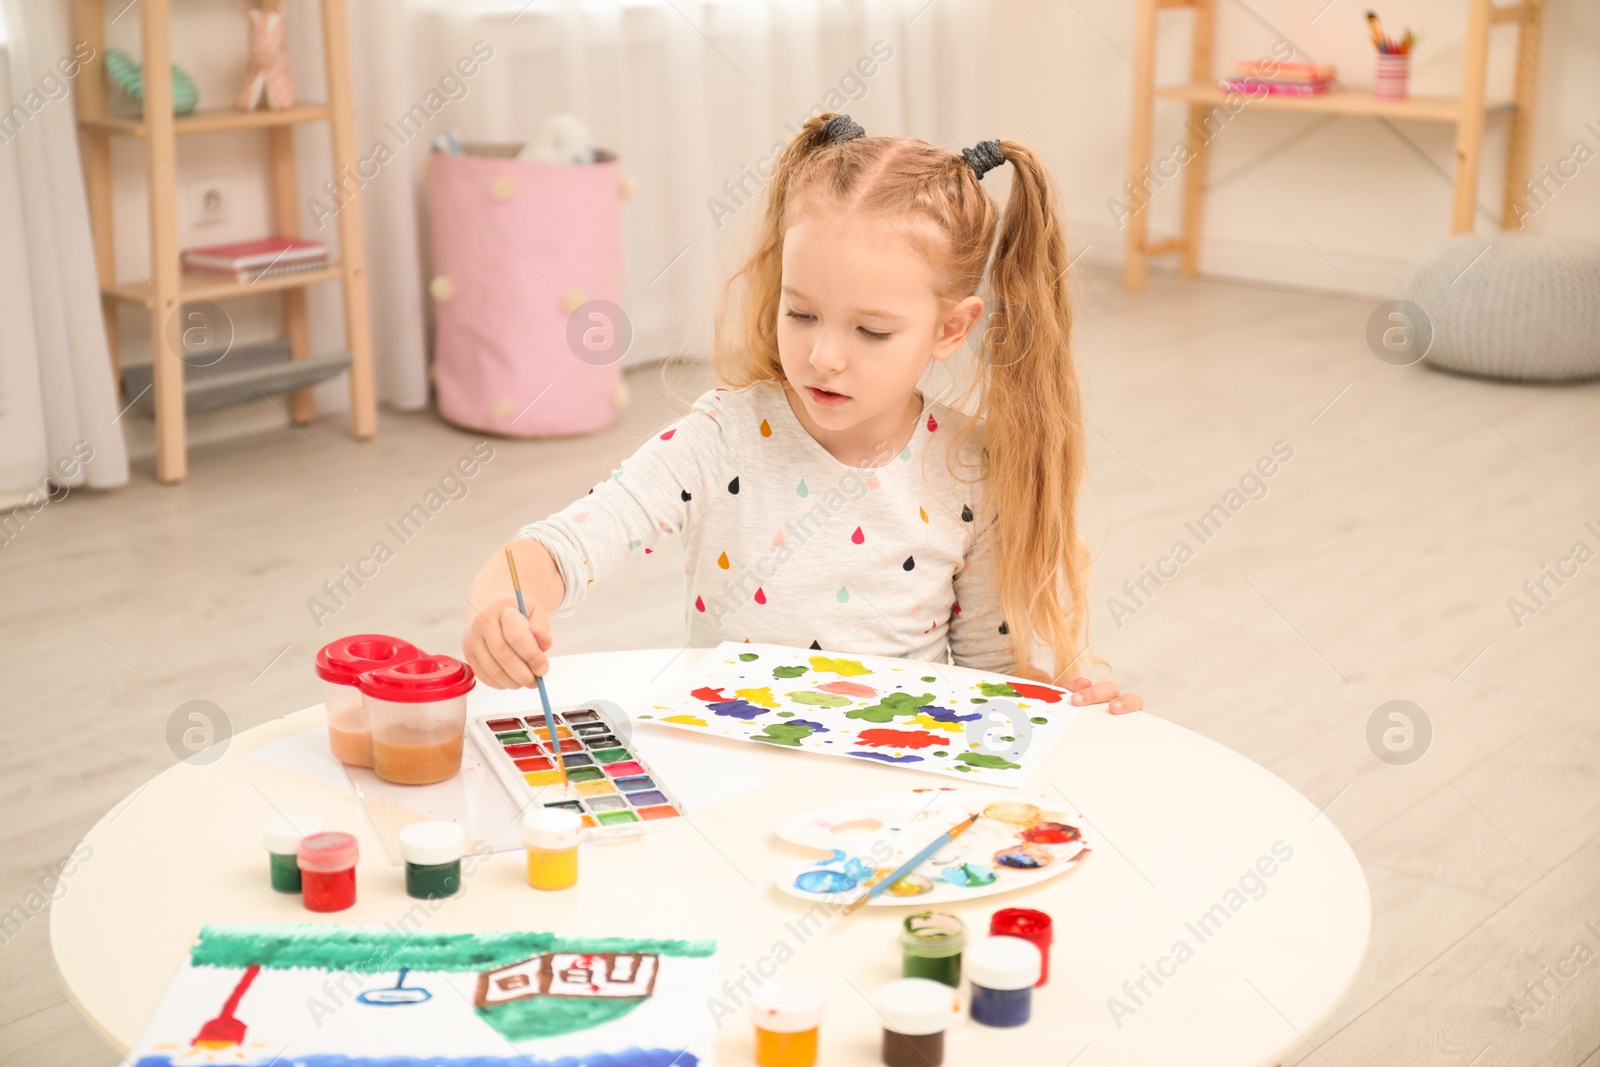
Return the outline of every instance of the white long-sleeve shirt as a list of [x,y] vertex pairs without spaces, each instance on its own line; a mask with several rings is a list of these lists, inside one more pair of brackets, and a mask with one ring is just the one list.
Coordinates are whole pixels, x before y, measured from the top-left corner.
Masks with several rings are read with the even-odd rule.
[[980,425],[952,466],[948,460],[958,413],[924,396],[914,435],[897,455],[883,445],[867,467],[852,467],[834,458],[799,423],[778,382],[761,382],[742,389],[715,388],[698,397],[690,412],[655,435],[585,496],[548,518],[523,527],[516,536],[535,539],[551,553],[563,578],[565,594],[553,617],[570,614],[591,585],[634,555],[646,554],[663,534],[683,533],[686,551],[688,643],[699,648],[733,640],[905,657],[1009,673],[1016,664],[993,587],[995,573],[991,529],[981,528]]

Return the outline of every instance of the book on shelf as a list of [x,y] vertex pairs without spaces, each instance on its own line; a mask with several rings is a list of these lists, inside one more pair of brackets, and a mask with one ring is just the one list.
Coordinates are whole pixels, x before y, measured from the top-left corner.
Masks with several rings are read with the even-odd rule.
[[183,250],[180,255],[180,263],[184,270],[233,275],[244,281],[266,276],[266,272],[284,273],[296,270],[316,269],[329,263],[327,247],[323,242],[308,239],[274,236],[259,239]]
[[1267,60],[1239,60],[1236,64],[1236,77],[1275,81],[1312,83],[1333,81],[1337,76],[1337,67],[1332,64],[1302,63],[1283,63]]
[[1312,82],[1287,82],[1274,80],[1251,78],[1224,78],[1219,81],[1219,88],[1224,92],[1237,93],[1248,96],[1272,95],[1301,96],[1319,95],[1327,92],[1330,86],[1326,81]]

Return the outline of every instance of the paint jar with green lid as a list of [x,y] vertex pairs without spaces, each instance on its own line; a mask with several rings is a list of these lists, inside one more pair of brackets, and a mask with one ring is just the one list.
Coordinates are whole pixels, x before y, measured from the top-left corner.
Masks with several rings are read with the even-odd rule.
[[924,912],[909,916],[904,922],[900,938],[903,954],[902,976],[931,979],[956,989],[960,986],[962,953],[965,945],[964,924],[958,917],[944,913]]
[[401,854],[405,864],[405,882],[407,895],[419,899],[436,899],[454,895],[461,887],[461,862],[465,849],[465,834],[461,827],[453,822],[429,821],[410,825],[401,830],[398,836]]
[[299,894],[303,887],[297,855],[301,840],[305,837],[322,831],[325,822],[318,815],[304,813],[291,813],[275,816],[266,822],[263,831],[264,845],[269,854],[269,867],[271,887],[278,892]]

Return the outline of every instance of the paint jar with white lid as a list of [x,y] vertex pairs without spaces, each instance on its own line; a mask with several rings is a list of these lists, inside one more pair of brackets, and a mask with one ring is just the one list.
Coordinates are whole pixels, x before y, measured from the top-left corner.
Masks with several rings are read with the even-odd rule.
[[405,885],[408,896],[420,899],[436,899],[454,895],[461,887],[461,861],[465,851],[465,833],[458,824],[444,821],[427,821],[413,824],[402,829],[398,836],[400,849],[405,865]]
[[274,816],[265,823],[263,830],[264,845],[269,854],[269,869],[272,888],[278,892],[298,894],[302,892],[302,878],[297,857],[301,840],[324,829],[324,820],[315,814],[301,813],[289,813]]
[[752,997],[750,1010],[756,1033],[755,1060],[759,1067],[811,1067],[817,1062],[819,1029],[823,1011],[823,996],[819,987],[801,979],[773,978],[759,986]]
[[992,1027],[1013,1027],[1025,1024],[1030,1019],[1033,990],[1040,976],[1043,960],[1037,946],[1022,938],[1007,936],[989,936],[970,947],[966,956],[966,971],[971,983],[970,1015],[974,1021]]
[[887,1067],[940,1067],[944,1060],[945,1032],[960,1007],[952,987],[938,981],[924,978],[902,978],[882,986],[877,993],[876,1007],[883,1024],[882,1060]]

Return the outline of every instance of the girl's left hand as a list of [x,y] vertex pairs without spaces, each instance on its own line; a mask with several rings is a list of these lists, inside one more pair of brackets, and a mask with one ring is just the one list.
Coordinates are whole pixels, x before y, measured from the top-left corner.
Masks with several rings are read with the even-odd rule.
[[1121,693],[1115,681],[1094,683],[1086,677],[1080,676],[1067,681],[1066,687],[1073,692],[1071,703],[1078,706],[1109,702],[1108,710],[1112,714],[1121,714],[1143,709],[1143,700],[1136,692]]

